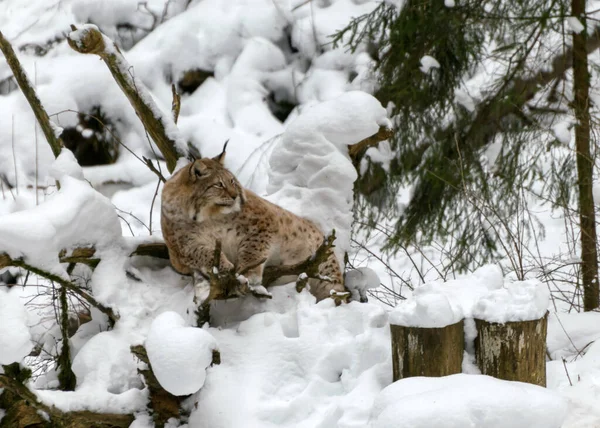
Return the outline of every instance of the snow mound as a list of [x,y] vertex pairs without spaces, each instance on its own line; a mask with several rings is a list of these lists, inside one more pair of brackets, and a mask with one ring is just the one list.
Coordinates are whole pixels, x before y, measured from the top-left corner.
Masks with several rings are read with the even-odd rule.
[[204,330],[187,326],[184,320],[178,313],[168,311],[161,314],[152,322],[145,345],[153,372],[163,388],[174,395],[187,395],[198,391],[204,384],[206,376],[205,369],[209,367],[212,361],[213,350],[217,349],[217,343],[213,336]]
[[484,296],[477,302],[473,310],[473,317],[479,319],[485,320],[489,322],[503,323],[511,321],[526,321],[539,319],[543,317],[547,311],[550,301],[550,292],[547,286],[536,280],[518,281],[506,284],[504,288],[495,290]]
[[318,104],[306,109],[291,123],[274,149],[269,160],[270,167],[267,191],[271,201],[297,214],[314,221],[326,235],[335,229],[337,234],[335,251],[339,261],[343,260],[343,253],[350,250],[350,233],[352,221],[353,184],[357,177],[357,173],[348,155],[348,146],[356,143],[376,133],[381,126],[391,126],[386,111],[374,97],[363,92],[354,91],[345,93],[334,99]]
[[59,263],[58,251],[80,245],[94,245],[98,250],[119,241],[121,237],[121,227],[116,213],[109,200],[96,191],[86,183],[68,176],[63,176],[61,180],[61,189],[48,200],[31,209],[5,215],[0,218],[0,252],[5,252],[14,258],[24,257],[27,262],[50,272],[68,278],[64,269]]
[[372,413],[371,428],[395,428],[401,425],[404,428],[460,428],[464,427],[485,428],[560,428],[567,414],[568,406],[564,399],[555,393],[541,387],[525,383],[505,381],[482,375],[457,374],[448,377],[434,378],[414,377],[397,381],[383,390],[376,399]]
[[29,330],[27,324],[27,314],[25,309],[18,296],[11,292],[5,287],[0,287],[0,365],[5,365],[20,361],[29,354],[33,346]]
[[[211,368],[205,384],[199,394],[197,408],[193,410],[188,423],[193,428],[267,427],[306,427],[339,428],[366,427],[374,397],[385,386],[391,382],[390,334],[385,311],[376,304],[354,302],[337,307],[331,299],[315,304],[313,296],[307,291],[296,293],[294,283],[272,288],[273,299],[262,303],[269,312],[257,314],[231,328],[210,328],[209,332],[217,338],[221,355],[221,364]],[[219,312],[227,306],[235,306],[235,302],[220,302],[211,311]],[[231,411],[231,403],[235,403],[235,411]]]
[[463,318],[461,308],[453,308],[445,295],[440,293],[431,293],[417,296],[406,303],[398,305],[389,315],[390,324],[402,326],[430,328],[442,328],[459,322]]

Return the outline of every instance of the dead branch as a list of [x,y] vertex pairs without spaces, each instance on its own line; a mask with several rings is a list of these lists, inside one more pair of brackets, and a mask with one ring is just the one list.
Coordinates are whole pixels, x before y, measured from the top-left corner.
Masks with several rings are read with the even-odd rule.
[[[119,318],[112,309],[101,304],[93,297],[82,289],[77,285],[57,275],[45,271],[37,267],[30,265],[20,258],[18,259],[12,259],[7,253],[0,253],[0,269],[8,266],[20,267],[39,276],[55,282],[71,291],[99,310],[107,316],[111,325],[113,325]],[[80,249],[81,253],[90,254],[89,249],[87,250]]]
[[361,160],[366,152],[368,148],[376,146],[382,141],[390,139],[394,134],[393,130],[385,127],[380,127],[379,131],[375,134],[371,136],[366,138],[359,142],[355,144],[348,146],[349,155],[355,168],[357,168]]
[[94,26],[88,25],[79,30],[75,26],[71,25],[73,32],[68,35],[67,40],[72,49],[82,54],[96,54],[105,62],[118,85],[125,94],[142,122],[146,130],[159,149],[165,159],[169,172],[173,172],[178,158],[187,154],[181,152],[183,145],[178,146],[179,137],[176,125],[170,116],[164,114],[154,102],[150,94],[142,83],[132,73],[132,68],[112,40],[103,34]]
[[63,146],[63,142],[55,133],[55,128],[51,122],[47,113],[43,107],[32,85],[20,63],[10,43],[6,40],[0,31],[0,47],[13,74],[20,88],[30,105],[40,126],[42,129],[55,157],[58,157]]

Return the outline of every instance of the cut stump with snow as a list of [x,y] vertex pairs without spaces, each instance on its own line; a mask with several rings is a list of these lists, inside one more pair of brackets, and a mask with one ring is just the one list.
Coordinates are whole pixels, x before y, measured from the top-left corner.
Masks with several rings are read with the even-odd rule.
[[456,323],[440,328],[409,327],[391,324],[392,357],[393,367],[393,381],[405,378],[419,376],[438,377],[461,373],[464,347],[464,319]]
[[524,382],[546,387],[546,352],[547,314],[541,318],[535,320],[500,323],[490,322],[479,319],[475,319],[477,334],[475,341],[476,357],[477,363],[483,374],[492,376],[499,379]]

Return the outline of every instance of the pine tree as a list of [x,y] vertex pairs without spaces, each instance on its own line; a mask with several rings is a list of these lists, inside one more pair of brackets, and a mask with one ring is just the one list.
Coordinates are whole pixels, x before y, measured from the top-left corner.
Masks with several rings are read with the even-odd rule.
[[[582,266],[586,311],[598,306],[597,262],[594,209],[591,191],[593,162],[590,144],[588,55],[600,47],[600,36],[597,31],[574,33],[566,20],[573,14],[586,26],[585,0],[517,0],[513,1],[463,0],[452,2],[441,0],[406,0],[402,8],[383,2],[371,13],[358,18],[334,37],[334,43],[349,45],[351,49],[369,49],[375,56],[379,87],[376,96],[384,103],[392,102],[397,130],[393,146],[397,153],[388,175],[372,163],[358,184],[363,210],[372,224],[379,216],[391,213],[399,217],[395,232],[387,241],[387,248],[393,251],[411,242],[427,243],[452,238],[457,244],[455,264],[460,269],[497,258],[511,249],[503,247],[503,235],[512,234],[510,220],[525,206],[527,197],[533,194],[557,207],[566,207],[575,202],[579,208],[583,253]],[[573,118],[577,119],[576,133],[577,157],[572,146],[552,130],[554,125]],[[410,202],[402,209],[396,209],[395,195],[399,186],[413,186]],[[426,70],[421,62],[425,56],[432,56],[440,66]],[[533,220],[521,218],[527,233],[534,233]],[[571,190],[577,186],[579,195]]]

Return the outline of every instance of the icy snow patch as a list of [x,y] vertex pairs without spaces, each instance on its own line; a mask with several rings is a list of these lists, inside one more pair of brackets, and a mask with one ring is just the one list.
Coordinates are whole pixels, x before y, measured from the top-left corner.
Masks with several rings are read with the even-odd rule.
[[444,3],[446,7],[451,8],[455,6],[455,1],[453,0],[444,0]]
[[400,420],[402,428],[448,428],[471,427],[500,428],[560,428],[569,408],[564,399],[555,393],[541,387],[525,383],[505,381],[482,375],[455,374],[451,376],[436,378],[416,377],[400,380],[385,388],[376,399],[371,418],[371,428],[397,428]]
[[5,365],[20,361],[29,354],[33,346],[29,330],[27,326],[27,314],[24,307],[19,298],[16,294],[12,293],[5,287],[0,287],[0,365]]
[[501,323],[517,321],[526,321],[539,319],[543,317],[548,309],[550,298],[550,293],[547,286],[536,280],[529,280],[525,281],[519,281],[505,284],[504,288],[495,290],[484,296],[477,302],[473,310],[473,317],[491,322]]
[[433,68],[439,68],[440,66],[439,62],[434,58],[432,56],[426,55],[422,57],[420,61],[421,65],[420,69],[423,73],[427,73]]
[[198,391],[204,384],[206,376],[205,370],[211,365],[213,350],[217,349],[217,343],[213,336],[204,330],[187,326],[183,318],[177,313],[169,311],[161,314],[152,322],[145,345],[153,372],[163,388],[174,395],[187,395]]

